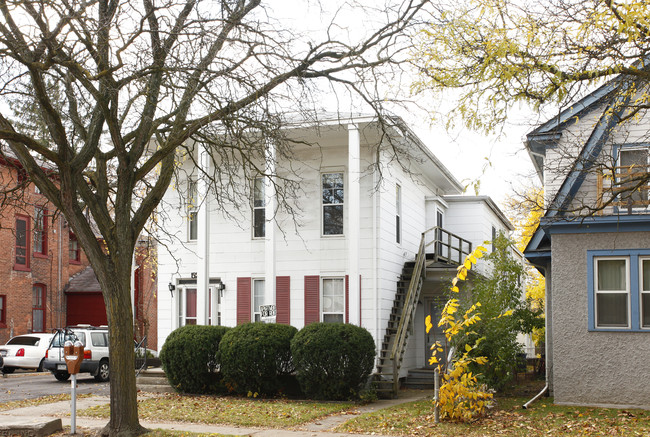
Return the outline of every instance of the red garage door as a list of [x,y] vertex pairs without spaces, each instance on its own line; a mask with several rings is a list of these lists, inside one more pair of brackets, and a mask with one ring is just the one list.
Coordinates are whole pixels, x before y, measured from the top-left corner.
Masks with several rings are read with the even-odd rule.
[[67,325],[88,324],[96,326],[107,324],[107,319],[105,305],[101,293],[69,293],[67,296]]

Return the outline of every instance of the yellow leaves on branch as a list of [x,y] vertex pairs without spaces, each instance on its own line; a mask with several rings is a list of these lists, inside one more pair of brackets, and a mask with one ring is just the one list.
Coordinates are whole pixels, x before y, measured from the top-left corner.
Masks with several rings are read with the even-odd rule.
[[457,268],[457,275],[452,280],[451,291],[458,293],[459,292],[458,283],[460,281],[464,281],[467,279],[468,273],[471,269],[477,262],[478,259],[482,258],[487,251],[486,247],[478,246],[473,252],[467,255],[462,265]]
[[[477,376],[469,370],[469,366],[473,363],[484,365],[488,362],[486,357],[473,357],[469,355],[479,344],[484,338],[480,338],[472,345],[466,343],[464,353],[459,357],[454,358],[452,371],[443,372],[442,360],[438,356],[445,352],[439,341],[431,346],[432,355],[429,359],[429,365],[437,364],[443,375],[443,383],[440,389],[438,405],[441,417],[456,421],[468,421],[477,415],[483,414],[488,406],[493,395],[487,391],[485,386],[478,384]],[[458,299],[450,298],[443,308],[438,326],[443,327],[447,342],[451,343],[454,338],[467,330],[472,325],[481,320],[478,310],[481,306],[480,301],[473,304],[461,317],[457,317],[460,303]],[[456,276],[452,281],[451,291],[459,293],[458,285],[460,281],[465,281],[470,270],[487,251],[486,247],[480,246],[466,257],[462,265],[458,267]],[[425,320],[426,332],[429,333],[433,326],[430,314]]]

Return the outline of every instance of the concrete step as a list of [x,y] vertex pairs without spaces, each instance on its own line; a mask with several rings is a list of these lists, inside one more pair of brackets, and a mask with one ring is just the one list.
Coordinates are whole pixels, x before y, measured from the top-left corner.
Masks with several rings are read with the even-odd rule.
[[161,368],[151,368],[153,369],[148,369],[141,372],[136,379],[136,388],[141,391],[159,393],[173,393],[174,389],[169,384],[164,372]]

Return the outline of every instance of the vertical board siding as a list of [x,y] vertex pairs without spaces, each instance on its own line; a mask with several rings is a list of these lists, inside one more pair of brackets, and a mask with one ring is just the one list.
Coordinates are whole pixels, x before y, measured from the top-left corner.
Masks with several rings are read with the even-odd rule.
[[290,323],[290,276],[278,276],[276,279],[276,305],[277,311],[276,318],[276,322],[289,325]]
[[237,324],[247,323],[251,321],[251,277],[237,277]]
[[304,279],[304,319],[305,325],[312,323],[319,322],[320,320],[320,311],[319,306],[320,293],[319,289],[320,281],[320,277],[317,275],[313,276],[305,276]]

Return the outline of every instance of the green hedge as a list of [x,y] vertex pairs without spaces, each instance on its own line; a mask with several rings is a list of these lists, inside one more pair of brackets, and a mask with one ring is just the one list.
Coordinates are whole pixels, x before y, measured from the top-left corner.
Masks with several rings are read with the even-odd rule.
[[280,324],[248,323],[232,328],[222,339],[219,350],[219,359],[224,380],[229,389],[240,394],[256,393],[262,395],[273,395],[291,391],[291,379],[290,375],[294,372],[294,368],[291,357],[290,343],[297,331],[295,327]]
[[208,326],[188,325],[177,329],[168,336],[160,352],[160,357],[164,371],[170,383],[176,390],[187,393],[218,393],[224,391],[217,355],[221,339],[231,328],[219,326]]
[[291,350],[294,363],[296,367],[298,380],[303,391],[309,398],[337,400],[358,398],[360,392],[367,380],[374,366],[375,346],[372,336],[366,329],[354,325],[339,323],[315,323],[306,326],[295,335],[291,343]]

